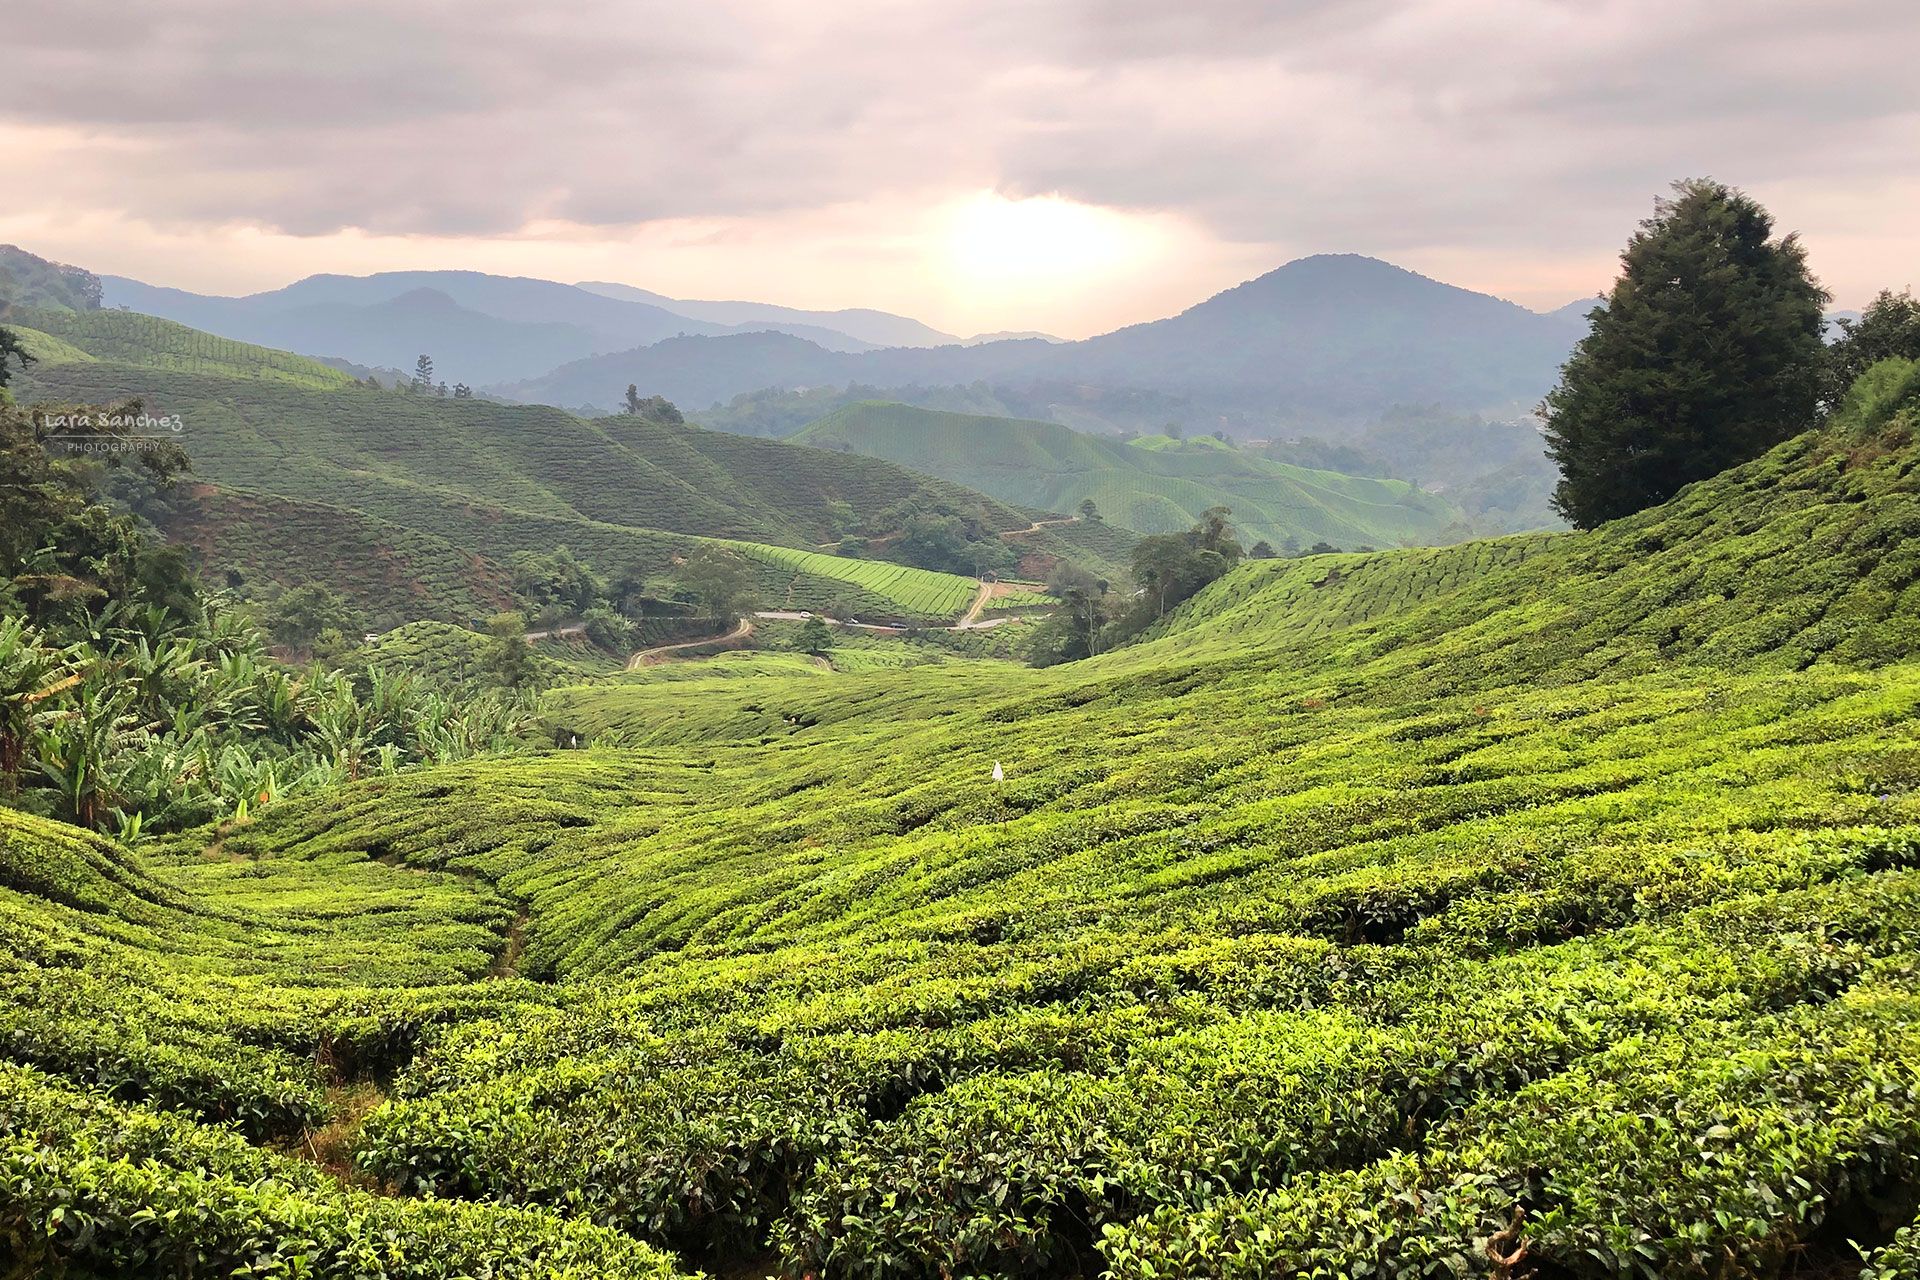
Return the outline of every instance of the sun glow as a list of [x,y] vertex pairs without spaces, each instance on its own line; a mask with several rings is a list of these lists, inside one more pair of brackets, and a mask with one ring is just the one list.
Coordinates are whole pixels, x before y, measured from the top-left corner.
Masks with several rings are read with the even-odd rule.
[[1054,196],[1009,199],[996,193],[985,193],[961,205],[954,213],[947,237],[948,254],[956,270],[976,280],[1000,282],[1011,280],[1066,280],[1100,271],[1157,248],[1159,239],[1154,230],[1123,213]]

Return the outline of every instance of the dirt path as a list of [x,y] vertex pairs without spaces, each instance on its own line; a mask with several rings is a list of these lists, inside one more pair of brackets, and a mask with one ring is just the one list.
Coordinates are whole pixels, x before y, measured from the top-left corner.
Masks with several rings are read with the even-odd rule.
[[631,671],[649,664],[651,660],[672,652],[695,648],[722,642],[745,638],[753,632],[753,623],[749,618],[741,617],[736,628],[727,634],[656,647],[636,652],[630,656],[625,669]]
[[1001,537],[1015,537],[1035,532],[1048,527],[1055,527],[1079,523],[1081,518],[1076,515],[1059,519],[1035,521],[1025,530],[1006,531],[1002,532]]
[[584,631],[584,624],[574,624],[558,628],[552,631],[526,632],[523,638],[529,641],[544,639],[553,636],[579,634]]
[[959,622],[948,629],[956,630],[982,629],[997,624],[998,620],[985,624],[979,623],[979,615],[987,606],[992,599],[1032,590],[1031,586],[999,582],[981,583],[981,590],[969,609]]

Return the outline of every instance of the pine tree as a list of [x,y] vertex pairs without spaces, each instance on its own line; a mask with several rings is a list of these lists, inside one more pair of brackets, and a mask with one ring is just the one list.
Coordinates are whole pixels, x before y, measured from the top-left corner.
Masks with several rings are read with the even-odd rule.
[[434,385],[434,375],[433,362],[430,356],[423,353],[418,357],[412,383],[413,390],[430,393]]
[[1822,310],[1829,297],[1810,275],[1796,235],[1772,240],[1773,218],[1752,198],[1711,180],[1677,182],[1674,198],[1657,201],[1655,214],[1636,231],[1622,256],[1623,273],[1541,407],[1549,447],[1563,475],[1552,502],[1576,526],[1589,527],[1663,502],[1686,484],[1712,476],[1815,424],[1824,366]]

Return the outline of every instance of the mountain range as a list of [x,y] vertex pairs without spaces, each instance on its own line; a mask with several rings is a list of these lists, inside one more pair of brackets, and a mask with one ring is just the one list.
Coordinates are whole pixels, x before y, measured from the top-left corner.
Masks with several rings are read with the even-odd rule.
[[174,320],[232,339],[375,367],[410,368],[420,352],[434,357],[437,378],[477,386],[503,398],[603,411],[616,407],[628,384],[695,410],[763,390],[860,384],[880,389],[990,384],[1051,415],[1051,405],[1080,406],[1073,425],[1158,429],[1170,411],[1189,427],[1254,436],[1304,425],[1326,430],[1371,421],[1402,404],[1512,417],[1533,407],[1582,331],[1590,300],[1544,314],[1365,257],[1347,254],[1302,258],[1169,317],[1072,343],[1024,333],[961,340],[912,319],[873,310],[809,311],[754,302],[679,300],[632,286],[596,281],[573,284],[462,271],[389,272],[363,277],[317,275],[273,291],[227,299],[162,288],[123,277],[103,277],[106,304]]
[[[1171,317],[1069,344],[1018,340],[914,350],[831,351],[795,335],[693,336],[577,361],[541,377],[496,388],[506,397],[582,406],[611,404],[613,390],[633,383],[696,408],[762,389],[852,384],[882,388],[988,383],[1026,394],[1053,390],[1064,403],[1090,387],[1151,396],[1156,414],[1169,397],[1180,406],[1186,426],[1241,435],[1309,425],[1318,428],[1368,422],[1397,405],[1423,405],[1508,416],[1526,413],[1551,385],[1560,364],[1584,330],[1588,300],[1545,315],[1358,255],[1322,255],[1298,260]],[[1115,420],[1114,426],[1155,425]]]

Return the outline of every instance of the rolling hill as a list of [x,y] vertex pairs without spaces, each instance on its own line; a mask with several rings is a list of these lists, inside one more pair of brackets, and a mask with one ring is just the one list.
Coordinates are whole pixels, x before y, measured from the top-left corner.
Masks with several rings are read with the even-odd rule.
[[[563,543],[609,574],[636,562],[659,574],[691,538],[720,538],[809,549],[838,537],[845,522],[914,504],[974,511],[993,529],[1025,530],[1038,515],[889,462],[625,416],[584,421],[560,410],[375,390],[313,360],[221,339],[138,313],[15,308],[12,322],[41,361],[20,384],[26,398],[98,403],[133,394],[152,411],[179,415],[198,479],[218,490],[194,489],[180,507],[175,534],[201,548],[210,568],[252,579],[325,571],[390,620],[431,604],[431,616],[461,620],[490,611],[504,558],[516,550],[548,551]],[[765,568],[763,587],[769,599],[825,601],[842,588],[870,615],[900,613],[900,602],[860,592],[868,565],[821,557],[840,580]]]
[[885,458],[1024,506],[1069,512],[1090,497],[1107,521],[1149,534],[1186,530],[1209,506],[1228,506],[1245,545],[1264,539],[1277,547],[1291,539],[1302,547],[1324,540],[1341,547],[1437,541],[1460,514],[1445,501],[1403,481],[1363,478],[1287,465],[1249,454],[1207,437],[1184,443],[1162,438],[1132,443],[1090,435],[1052,423],[940,412],[881,402],[863,402],[840,409],[789,438],[797,443]]
[[1141,644],[1044,672],[969,661],[842,673],[791,658],[636,674],[551,694],[549,714],[638,749],[602,745],[375,778],[136,850],[1,811],[0,1201],[32,1268],[226,1275],[242,1267],[334,1277],[808,1275],[824,1280],[951,1276],[1222,1280],[1328,1276],[1752,1277],[1912,1274],[1920,1224],[1920,455],[1918,402],[1885,424],[1839,423],[1598,531],[1240,567],[1174,612]]

